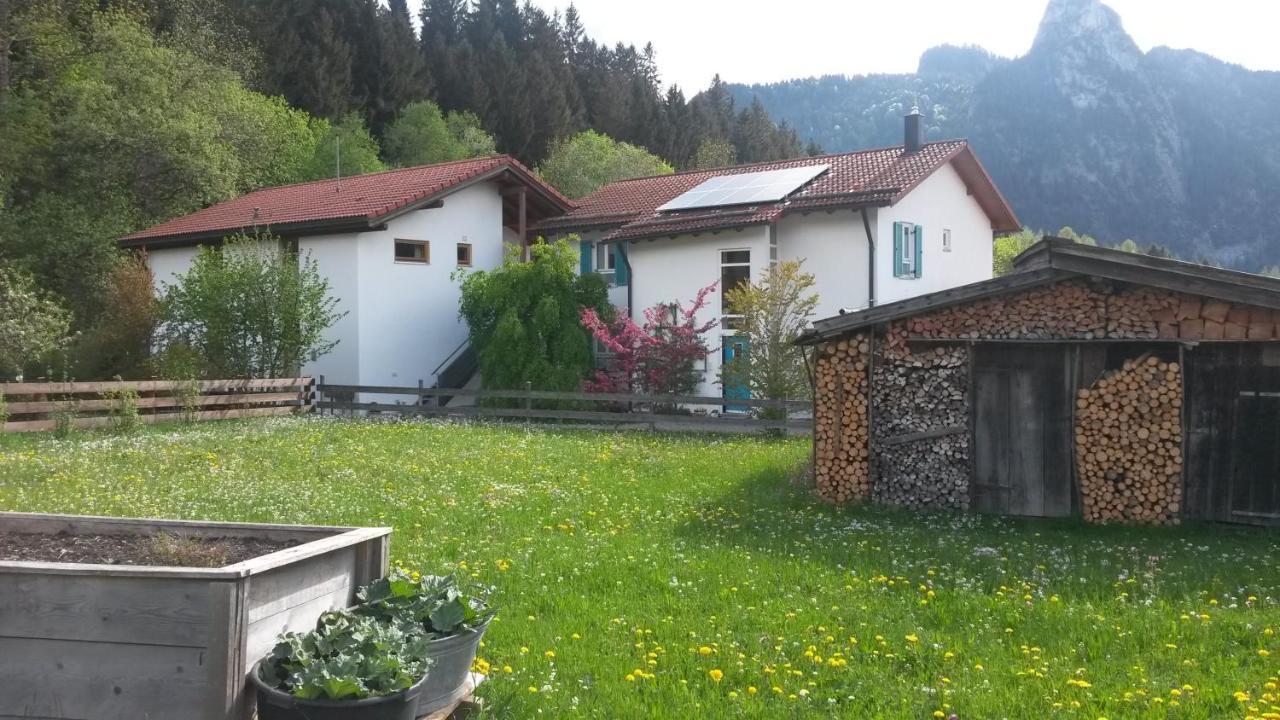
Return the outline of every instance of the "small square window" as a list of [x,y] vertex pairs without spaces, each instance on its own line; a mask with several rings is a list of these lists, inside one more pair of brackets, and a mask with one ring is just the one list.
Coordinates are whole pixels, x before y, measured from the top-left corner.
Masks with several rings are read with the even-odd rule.
[[396,239],[394,250],[394,258],[396,262],[428,264],[430,260],[429,241]]
[[473,262],[472,247],[471,243],[457,243],[457,265],[460,267],[471,267]]
[[951,231],[948,229],[944,229],[942,235],[942,248],[943,252],[951,252],[952,250]]

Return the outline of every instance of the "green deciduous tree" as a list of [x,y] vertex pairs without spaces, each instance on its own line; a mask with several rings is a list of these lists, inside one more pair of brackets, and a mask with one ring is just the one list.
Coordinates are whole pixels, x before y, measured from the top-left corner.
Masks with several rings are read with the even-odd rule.
[[311,123],[314,140],[314,151],[299,172],[298,180],[316,180],[349,176],[385,170],[386,166],[380,158],[380,149],[377,140],[372,136],[361,118],[354,113],[349,113],[336,122],[314,118]]
[[433,101],[423,101],[409,104],[388,128],[383,141],[387,161],[392,165],[401,167],[430,164],[493,154],[495,150],[494,139],[479,127],[478,119],[471,113],[449,113],[447,117]]
[[534,389],[570,391],[578,389],[582,381],[591,374],[593,363],[590,335],[580,322],[581,311],[586,307],[611,320],[613,314],[604,282],[597,273],[577,274],[577,242],[562,240],[553,244],[537,243],[531,247],[531,262],[521,262],[518,248],[511,248],[505,265],[494,270],[470,272],[463,277],[460,314],[469,326],[471,343],[477,354],[485,388],[522,389],[527,381]]
[[160,319],[160,305],[155,293],[153,276],[144,257],[139,255],[126,255],[118,260],[108,277],[108,288],[103,297],[102,316],[96,324],[83,332],[70,349],[75,377],[82,380],[122,377],[128,379],[147,377],[151,368],[148,361],[152,342]]
[[315,141],[306,116],[283,102],[247,90],[238,75],[183,49],[162,45],[147,27],[123,12],[90,12],[69,17],[47,1],[16,7],[15,25],[23,40],[23,51],[15,62],[9,100],[1,118],[0,179],[8,202],[0,208],[0,257],[32,272],[40,285],[64,297],[80,328],[95,324],[117,255],[114,239],[134,229],[193,211],[257,187],[295,181],[303,164],[314,154]]
[[711,169],[733,165],[735,161],[735,150],[733,144],[724,139],[710,138],[699,144],[692,162],[692,169]]
[[629,178],[671,173],[674,169],[660,158],[639,147],[619,141],[593,131],[586,131],[554,143],[547,159],[539,168],[538,174],[572,199],[582,197],[611,182]]
[[0,379],[20,374],[24,368],[38,362],[58,347],[66,337],[70,326],[70,314],[58,303],[39,290],[30,274],[0,268]]
[[297,372],[303,364],[329,353],[338,342],[325,336],[325,331],[347,313],[337,311],[339,300],[331,296],[329,286],[309,257],[282,249],[278,239],[268,234],[233,236],[218,248],[202,247],[189,270],[164,290],[162,339],[166,345],[194,348],[203,362],[203,374],[210,377],[283,377]]
[[[747,387],[753,397],[768,399],[803,399],[811,396],[811,386],[802,350],[792,344],[810,322],[819,300],[816,293],[811,292],[816,283],[813,275],[802,271],[802,262],[786,261],[766,268],[755,283],[742,283],[726,291],[725,297],[730,313],[742,316],[738,323],[739,332],[748,339],[747,352],[738,354],[722,368],[722,382],[725,387]],[[785,417],[785,413],[770,407],[762,415]]]
[[1033,245],[1040,239],[1036,233],[1030,229],[1024,227],[1020,232],[1003,235],[995,238],[993,252],[993,276],[1002,276],[1012,271],[1013,261],[1019,254]]

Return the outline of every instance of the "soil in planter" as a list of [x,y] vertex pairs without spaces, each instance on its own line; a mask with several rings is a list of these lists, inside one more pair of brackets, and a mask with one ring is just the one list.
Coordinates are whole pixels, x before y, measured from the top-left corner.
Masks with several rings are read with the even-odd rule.
[[204,568],[221,567],[298,545],[297,541],[274,541],[251,538],[216,538],[181,536],[165,533],[146,535],[69,534],[65,533],[51,534],[0,532],[0,560],[132,565],[198,567]]

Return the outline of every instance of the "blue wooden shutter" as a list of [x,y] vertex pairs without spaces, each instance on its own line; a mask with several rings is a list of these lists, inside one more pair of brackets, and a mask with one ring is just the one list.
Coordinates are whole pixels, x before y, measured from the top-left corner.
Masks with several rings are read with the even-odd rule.
[[627,261],[627,257],[625,243],[617,243],[612,246],[615,257],[615,284],[619,286],[627,285],[629,282],[629,267]]
[[903,232],[903,223],[899,222],[894,222],[893,227],[893,272],[895,277],[902,277],[903,273],[902,254]]
[[592,264],[593,242],[583,239],[580,243],[580,270],[581,274],[586,274],[592,272]]
[[918,278],[922,277],[922,260],[923,238],[923,230],[922,226],[917,224],[914,228],[914,249],[913,254],[914,260],[913,265],[914,277]]

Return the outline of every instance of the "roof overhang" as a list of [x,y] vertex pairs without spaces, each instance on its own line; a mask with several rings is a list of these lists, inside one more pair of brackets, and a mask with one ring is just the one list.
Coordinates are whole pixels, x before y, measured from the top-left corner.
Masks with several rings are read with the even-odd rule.
[[793,342],[799,345],[814,345],[866,328],[956,305],[1073,278],[1092,278],[1140,285],[1280,310],[1280,279],[1111,249],[1082,245],[1067,239],[1046,237],[1014,259],[1014,272],[1004,276],[820,320]]
[[196,232],[166,235],[126,236],[117,241],[118,246],[124,248],[170,248],[216,242],[241,232],[268,231],[277,235],[291,237],[350,232],[361,232],[384,229],[388,222],[413,211],[440,206],[444,198],[466,188],[492,181],[504,181],[521,185],[531,190],[527,197],[538,212],[548,217],[562,214],[572,208],[571,202],[517,163],[509,159],[494,168],[467,178],[435,192],[424,195],[375,215],[359,215],[310,221],[218,228]]
[[940,168],[948,164],[953,167],[965,185],[969,195],[973,197],[988,217],[994,232],[1018,232],[1021,228],[1021,224],[1013,210],[968,143],[966,142],[954,150],[948,157],[946,162],[941,163],[928,174],[921,177],[912,184],[902,188],[892,200],[892,205],[897,203]]

